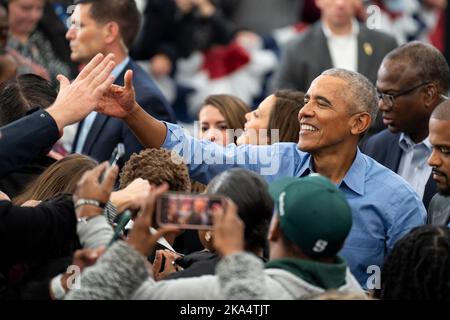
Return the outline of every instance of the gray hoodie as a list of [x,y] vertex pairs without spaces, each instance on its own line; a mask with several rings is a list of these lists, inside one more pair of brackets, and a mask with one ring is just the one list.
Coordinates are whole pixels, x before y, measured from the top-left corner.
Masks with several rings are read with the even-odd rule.
[[[120,241],[112,246],[97,263],[83,272],[81,280],[81,289],[70,292],[66,298],[79,300],[90,299],[125,299],[148,300],[182,300],[257,299],[299,299],[324,292],[324,290],[308,283],[289,272],[281,269],[264,269],[264,265],[258,258],[246,253],[235,254],[222,259],[217,266],[216,275],[212,275],[155,282],[149,275],[145,258],[133,248],[126,243]],[[359,293],[363,291],[356,280],[347,269],[346,284],[339,288],[339,291]]]

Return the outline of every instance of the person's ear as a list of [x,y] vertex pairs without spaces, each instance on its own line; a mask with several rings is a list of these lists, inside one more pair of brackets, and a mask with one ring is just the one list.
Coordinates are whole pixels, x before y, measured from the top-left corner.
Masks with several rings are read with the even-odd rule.
[[360,112],[352,116],[351,121],[351,131],[352,135],[360,136],[360,135],[368,130],[371,124],[372,120],[372,118],[370,114],[366,112]]
[[271,222],[268,234],[268,240],[274,242],[276,242],[280,237],[280,225],[279,220],[277,214],[274,214],[274,215]]
[[104,38],[106,43],[109,44],[110,44],[117,40],[116,39],[120,37],[120,33],[119,24],[118,26],[117,22],[108,22],[104,27],[104,32],[105,36]]
[[423,97],[424,101],[422,102],[426,109],[429,109],[436,105],[436,99],[439,99],[439,92],[437,86],[433,83],[431,83],[424,88]]

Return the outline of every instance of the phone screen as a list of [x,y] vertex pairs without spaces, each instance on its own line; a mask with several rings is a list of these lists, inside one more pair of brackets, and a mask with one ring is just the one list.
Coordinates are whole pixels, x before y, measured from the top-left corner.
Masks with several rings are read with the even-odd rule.
[[220,196],[183,194],[179,193],[166,193],[158,200],[157,207],[157,221],[160,226],[176,226],[181,229],[199,229],[210,230],[213,228],[212,211],[214,205],[219,205],[224,207],[226,203],[224,198]]

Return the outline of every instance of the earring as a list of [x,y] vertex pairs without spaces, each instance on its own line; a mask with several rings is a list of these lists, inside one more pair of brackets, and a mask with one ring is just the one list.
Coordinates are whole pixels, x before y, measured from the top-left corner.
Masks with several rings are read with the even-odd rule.
[[211,238],[211,234],[209,231],[205,233],[204,239],[208,242],[210,242]]

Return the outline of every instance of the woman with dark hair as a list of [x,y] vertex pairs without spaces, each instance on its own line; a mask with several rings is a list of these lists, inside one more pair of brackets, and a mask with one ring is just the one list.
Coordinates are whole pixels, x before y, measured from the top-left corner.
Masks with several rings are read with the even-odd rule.
[[249,112],[250,110],[249,106],[243,101],[237,97],[231,95],[221,94],[216,95],[212,95],[206,98],[199,112],[199,120],[201,128],[200,137],[225,146],[230,143],[235,143],[237,138],[234,131],[228,130],[230,129],[234,130],[241,129],[243,130],[245,122],[245,114]]
[[[272,144],[278,142],[292,142],[297,143],[299,138],[300,126],[299,128],[298,114],[304,103],[304,93],[292,90],[279,90],[262,101],[256,110],[250,112],[245,115],[246,120],[244,133],[237,139],[237,145],[248,144],[254,144],[261,145]],[[276,134],[279,136],[274,136]]]
[[56,90],[52,88],[49,82],[39,76],[32,74],[25,74],[11,79],[0,86],[0,126],[6,125],[24,116],[28,112],[34,108],[39,107],[45,109],[51,105],[55,101],[57,94]]
[[13,203],[17,205],[21,205],[30,200],[41,201],[47,200],[61,193],[67,193],[74,194],[77,184],[85,172],[92,169],[97,165],[96,161],[86,156],[78,154],[73,154],[56,162],[50,166],[34,181],[30,184],[22,194],[13,199]]
[[[261,257],[266,247],[267,235],[270,221],[273,211],[273,201],[268,192],[268,188],[267,184],[262,177],[257,174],[247,170],[241,169],[231,169],[215,177],[208,185],[205,194],[226,196],[234,202],[238,209],[238,215],[245,225],[244,236],[245,251],[249,252]],[[214,251],[213,243],[214,239],[214,231],[199,231],[199,236],[202,243],[205,246],[205,250],[186,255],[181,259],[176,260],[177,265],[181,266],[184,270],[174,273],[168,274],[176,270],[175,268],[158,273],[161,267],[162,254],[167,259],[175,259],[174,255],[165,251],[157,253],[153,269],[154,273],[155,279],[171,279],[192,277],[215,273],[215,266],[221,258]]]
[[381,275],[381,290],[376,293],[378,297],[384,300],[450,300],[450,231],[449,227],[424,225],[413,229],[404,237],[396,243],[391,253],[388,257],[384,265]]

